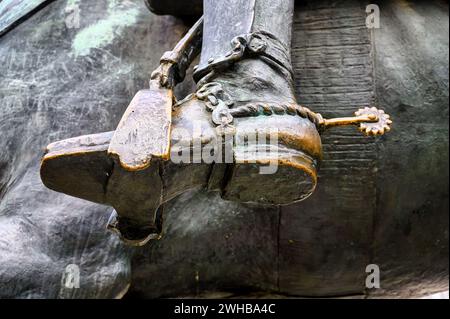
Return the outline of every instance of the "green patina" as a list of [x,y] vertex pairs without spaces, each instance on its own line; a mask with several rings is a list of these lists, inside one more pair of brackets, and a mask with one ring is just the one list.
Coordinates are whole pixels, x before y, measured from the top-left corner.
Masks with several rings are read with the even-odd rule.
[[[111,0],[108,6],[108,14],[106,18],[101,20],[94,24],[83,29],[76,35],[72,44],[72,51],[75,56],[85,56],[89,54],[91,49],[104,47],[113,42],[114,38],[121,34],[125,28],[136,23],[139,12],[138,8],[134,4],[127,3],[127,6],[119,5],[117,1]],[[71,0],[74,2],[78,0]]]
[[75,6],[79,4],[80,0],[68,0],[67,2],[67,6]]

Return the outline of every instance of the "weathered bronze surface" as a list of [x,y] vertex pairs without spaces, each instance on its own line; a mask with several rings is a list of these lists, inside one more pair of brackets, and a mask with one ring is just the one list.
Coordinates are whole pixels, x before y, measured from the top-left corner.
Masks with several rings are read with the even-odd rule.
[[5,1],[0,1],[0,36],[5,33],[24,20],[30,15],[34,12],[38,10],[45,5],[54,0],[9,0]]
[[[181,20],[169,16],[159,17],[150,13],[141,1],[73,1],[57,0],[0,37],[0,97],[3,107],[0,113],[0,230],[1,238],[0,297],[5,298],[106,298],[122,296],[129,286],[129,297],[147,297],[290,296],[416,297],[448,289],[448,22],[448,4],[438,1],[417,2],[391,1],[381,3],[381,29],[369,30],[365,25],[367,1],[295,1],[292,55],[297,100],[328,118],[344,117],[360,107],[370,107],[372,102],[392,115],[395,121],[395,132],[378,138],[366,138],[353,127],[330,130],[321,136],[324,152],[317,189],[308,200],[282,207],[263,207],[222,200],[218,194],[197,189],[179,196],[165,205],[164,239],[136,249],[129,249],[103,228],[113,208],[51,191],[39,179],[39,157],[50,142],[96,131],[113,131],[135,93],[147,85],[150,71],[156,67],[165,50],[170,50],[188,29]],[[82,276],[81,289],[61,289],[61,275],[68,264],[79,264]],[[381,289],[365,289],[365,267],[370,263],[379,264],[381,271]],[[67,29],[65,7],[72,2],[80,3],[80,29]],[[185,81],[174,90],[179,99],[194,91],[190,69]],[[101,182],[110,168],[108,163],[93,168]],[[91,42],[80,43],[89,34]],[[84,184],[81,175],[76,186]]]

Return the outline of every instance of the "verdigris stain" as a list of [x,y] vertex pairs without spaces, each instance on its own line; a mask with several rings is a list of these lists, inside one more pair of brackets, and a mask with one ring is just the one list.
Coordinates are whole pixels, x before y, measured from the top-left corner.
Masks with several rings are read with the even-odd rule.
[[109,5],[107,18],[101,20],[96,23],[81,30],[75,37],[72,44],[72,53],[76,56],[85,56],[89,54],[91,49],[103,47],[113,42],[114,38],[121,34],[126,27],[136,23],[139,12],[139,10],[135,7],[124,8],[122,5],[116,6],[114,1]]

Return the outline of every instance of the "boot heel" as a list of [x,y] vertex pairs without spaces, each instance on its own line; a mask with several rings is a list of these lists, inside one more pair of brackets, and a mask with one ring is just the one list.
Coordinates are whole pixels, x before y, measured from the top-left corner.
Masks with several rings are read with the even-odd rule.
[[223,192],[222,197],[227,200],[246,202],[251,202],[272,205],[276,204],[281,205],[303,200],[310,196],[313,193],[317,183],[317,166],[315,162],[312,158],[301,151],[283,149],[278,151],[278,156],[261,155],[265,153],[265,146],[258,146],[259,152],[255,149],[251,152],[243,151],[235,151],[235,164],[230,167],[227,175],[228,181]]

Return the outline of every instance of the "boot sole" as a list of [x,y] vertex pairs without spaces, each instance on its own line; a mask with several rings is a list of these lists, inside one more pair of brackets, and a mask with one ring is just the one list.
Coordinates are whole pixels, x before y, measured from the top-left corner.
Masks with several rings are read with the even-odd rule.
[[317,164],[312,158],[301,151],[293,150],[279,149],[275,156],[268,156],[264,146],[256,146],[251,153],[247,150],[235,150],[235,164],[228,168],[227,181],[222,197],[227,200],[272,205],[284,205],[303,200],[310,196],[315,190],[317,183]]

